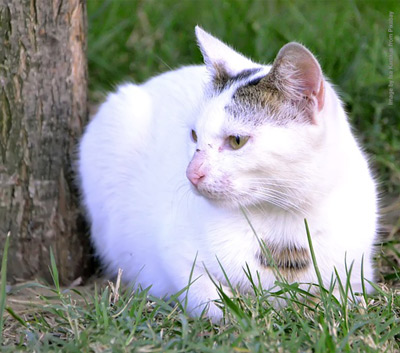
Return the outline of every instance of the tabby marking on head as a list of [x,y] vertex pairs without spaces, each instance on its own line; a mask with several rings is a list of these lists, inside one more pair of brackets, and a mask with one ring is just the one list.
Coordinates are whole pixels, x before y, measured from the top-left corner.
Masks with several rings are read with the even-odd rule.
[[233,76],[229,75],[229,74],[225,69],[223,65],[215,65],[215,74],[212,81],[213,89],[213,94],[220,94],[224,90],[230,88],[234,84],[238,82],[249,78],[261,70],[257,68],[244,70]]

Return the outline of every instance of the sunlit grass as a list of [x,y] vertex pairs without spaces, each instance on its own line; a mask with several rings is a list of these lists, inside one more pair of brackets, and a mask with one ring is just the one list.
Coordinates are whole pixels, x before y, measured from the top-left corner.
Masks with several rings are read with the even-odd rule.
[[[120,286],[120,277],[113,283],[93,285],[89,288],[64,289],[60,287],[54,257],[51,253],[51,273],[54,283],[50,285],[31,283],[21,286],[16,286],[8,297],[7,313],[4,318],[3,336],[4,344],[2,352],[26,351],[31,352],[124,352],[128,351],[149,352],[334,352],[396,352],[400,347],[400,293],[377,285],[375,294],[360,293],[358,301],[348,300],[352,291],[349,281],[335,278],[334,282],[340,281],[341,293],[340,298],[333,296],[333,285],[325,289],[321,283],[311,284],[308,291],[298,283],[289,283],[282,278],[271,291],[261,288],[258,280],[252,277],[249,269],[244,269],[252,286],[252,293],[241,295],[232,287],[233,296],[228,295],[219,287],[220,298],[219,304],[224,313],[223,322],[213,325],[209,319],[190,318],[177,300],[180,293],[167,300],[149,296],[147,290],[132,290]],[[25,309],[13,310],[13,296],[28,288],[35,288],[38,296]],[[318,268],[312,248],[311,236],[307,231],[314,268],[318,274]],[[321,294],[316,297],[315,289]]]

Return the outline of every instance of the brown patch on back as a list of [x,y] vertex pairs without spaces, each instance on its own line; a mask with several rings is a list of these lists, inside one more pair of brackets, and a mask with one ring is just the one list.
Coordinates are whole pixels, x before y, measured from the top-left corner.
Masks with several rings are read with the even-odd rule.
[[308,249],[302,247],[290,246],[285,247],[281,248],[274,245],[267,244],[267,247],[269,250],[272,258],[269,258],[269,255],[261,251],[257,254],[257,258],[260,263],[263,267],[271,268],[271,269],[275,267],[279,270],[288,271],[293,273],[299,271],[307,269],[311,265],[311,260]]

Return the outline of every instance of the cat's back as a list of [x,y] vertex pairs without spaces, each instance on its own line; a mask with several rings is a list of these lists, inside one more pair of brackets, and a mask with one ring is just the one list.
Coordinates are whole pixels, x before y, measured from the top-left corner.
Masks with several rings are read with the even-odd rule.
[[140,214],[142,209],[154,209],[157,195],[171,176],[167,173],[176,169],[170,164],[187,164],[189,157],[183,145],[187,139],[187,128],[191,125],[195,115],[194,113],[202,99],[206,77],[204,66],[189,66],[159,75],[140,85],[130,83],[119,86],[116,92],[109,95],[89,124],[79,146],[79,160],[78,164],[83,201],[86,207],[92,226],[92,237],[95,242],[103,242],[113,241],[109,234],[128,229],[134,225],[125,225],[121,223],[132,218],[134,211]]
[[205,71],[204,66],[190,66],[165,73],[155,77],[140,85],[129,83],[119,86],[115,92],[108,95],[87,127],[79,148],[79,163],[80,175],[84,184],[83,190],[86,191],[85,179],[90,179],[91,174],[101,172],[103,180],[109,170],[114,176],[118,175],[113,168],[127,165],[126,157],[130,156],[129,160],[140,157],[140,151],[147,151],[150,144],[155,148],[153,137],[161,130],[165,134],[184,124],[189,124],[193,114],[191,114],[201,99],[204,85]]
[[[190,111],[192,107],[196,106],[202,97],[205,77],[205,68],[201,66],[189,66],[167,72],[153,78],[139,85],[132,83],[126,83],[119,86],[115,92],[108,95],[104,103],[100,105],[99,109],[88,126],[81,142],[81,150],[88,148],[89,142],[99,143],[99,139],[107,143],[115,136],[118,140],[118,145],[124,142],[124,136],[130,141],[132,136],[137,143],[143,142],[150,128],[155,128],[167,120],[169,126],[174,118],[180,120],[186,117],[177,115],[186,111]],[[163,119],[163,114],[169,114],[169,118]]]

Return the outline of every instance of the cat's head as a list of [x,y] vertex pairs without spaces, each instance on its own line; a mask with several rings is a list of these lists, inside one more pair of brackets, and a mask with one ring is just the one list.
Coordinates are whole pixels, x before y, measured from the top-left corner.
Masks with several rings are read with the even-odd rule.
[[303,195],[306,190],[313,187],[312,175],[316,167],[316,152],[323,143],[324,131],[322,118],[325,99],[325,83],[320,66],[311,52],[298,43],[289,43],[280,50],[272,66],[266,66],[254,63],[196,26],[196,34],[210,77],[209,85],[206,90],[207,99],[195,124],[190,132],[193,145],[193,157],[187,169],[187,177],[200,194],[209,199],[232,207],[253,205],[268,202],[284,209],[298,209],[305,200]]

